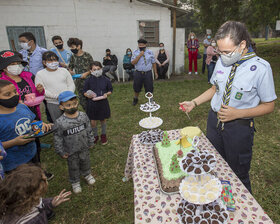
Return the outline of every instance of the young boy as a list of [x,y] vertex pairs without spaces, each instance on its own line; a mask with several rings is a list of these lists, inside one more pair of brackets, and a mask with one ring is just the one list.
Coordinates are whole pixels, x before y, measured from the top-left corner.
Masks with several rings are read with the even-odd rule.
[[84,176],[89,185],[93,185],[95,182],[95,180],[91,173],[90,159],[89,148],[94,145],[94,137],[91,126],[90,122],[87,116],[84,112],[78,111],[78,104],[77,96],[73,92],[69,91],[64,91],[58,96],[59,102],[59,106],[62,111],[64,111],[63,115],[56,120],[55,125],[58,128],[54,135],[54,143],[56,152],[63,158],[67,159],[68,165],[69,178],[72,185],[73,191],[75,193],[81,193],[80,178],[80,174]]
[[69,90],[75,92],[75,85],[73,81],[72,77],[68,70],[59,66],[58,57],[53,51],[48,51],[44,53],[42,58],[45,69],[38,72],[35,78],[35,85],[41,84],[45,90],[45,98],[47,102],[47,107],[49,111],[51,117],[53,121],[54,121],[62,115],[60,108],[59,110],[58,96],[61,92]]
[[[6,150],[7,154],[6,158],[1,161],[3,166],[4,172],[10,171],[22,164],[30,162],[37,163],[36,158],[36,143],[34,138],[30,138],[26,139],[26,135],[31,131],[31,124],[35,118],[35,114],[31,112],[29,108],[23,104],[19,104],[19,96],[17,90],[13,84],[6,80],[0,80],[0,138],[4,148]],[[43,130],[48,131],[50,127],[49,125],[43,123]]]
[[85,111],[86,111],[86,104],[87,100],[85,96],[83,94],[84,83],[86,78],[91,74],[90,69],[90,65],[93,61],[93,59],[91,55],[87,52],[83,51],[82,46],[83,48],[83,41],[77,38],[70,38],[67,42],[67,44],[73,54],[70,60],[69,66],[69,70],[72,75],[75,74],[82,74],[81,78],[76,80],[75,82],[78,93],[80,103]]

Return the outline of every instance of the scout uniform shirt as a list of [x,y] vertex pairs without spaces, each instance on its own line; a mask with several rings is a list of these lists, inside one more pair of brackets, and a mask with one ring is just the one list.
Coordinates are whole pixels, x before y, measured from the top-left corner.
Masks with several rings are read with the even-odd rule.
[[[274,84],[272,70],[270,65],[267,61],[257,56],[253,58],[246,61],[237,67],[236,73],[233,81],[229,104],[228,106],[233,107],[239,109],[244,109],[253,108],[259,105],[260,101],[263,102],[270,102],[276,99],[275,89]],[[230,74],[232,66],[227,67],[223,65],[221,59],[219,59],[216,64],[215,70],[214,71],[210,83],[216,86],[216,92],[213,97],[211,101],[211,106],[213,111],[217,112],[220,110],[225,89],[229,74]]]
[[[138,62],[135,66],[135,68],[137,71],[141,71],[145,72],[153,70],[152,69],[152,64],[156,63],[155,62],[155,58],[154,55],[152,51],[148,49],[146,49],[144,55],[140,58]],[[133,54],[131,60],[132,61],[140,54],[140,50],[138,49],[133,52]]]

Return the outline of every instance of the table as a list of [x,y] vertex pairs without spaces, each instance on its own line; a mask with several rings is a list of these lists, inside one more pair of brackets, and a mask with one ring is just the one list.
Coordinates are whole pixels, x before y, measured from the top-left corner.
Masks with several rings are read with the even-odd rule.
[[[161,192],[157,175],[156,166],[152,153],[153,146],[147,145],[142,145],[139,140],[138,135],[134,135],[130,144],[125,171],[125,176],[127,180],[133,177],[134,190],[135,224],[150,223],[179,223],[179,219],[177,213],[177,207],[182,198],[178,193],[176,194],[168,195]],[[198,147],[206,149],[215,154],[217,160],[217,164],[214,170],[217,174],[219,178],[230,181],[232,185],[233,194],[236,202],[236,210],[234,213],[230,213],[229,224],[264,224],[273,223],[269,217],[227,164],[209,141],[204,134],[201,135]],[[179,130],[168,131],[169,139],[174,140],[180,138]]]

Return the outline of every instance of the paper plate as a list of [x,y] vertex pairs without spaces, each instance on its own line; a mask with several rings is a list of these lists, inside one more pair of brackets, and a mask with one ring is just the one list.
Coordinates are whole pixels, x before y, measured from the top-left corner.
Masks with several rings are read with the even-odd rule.
[[139,121],[139,125],[144,128],[149,129],[153,129],[159,127],[163,122],[164,121],[160,118],[158,117],[147,117],[149,118],[145,118]]
[[46,98],[43,96],[39,96],[34,99],[35,100],[29,101],[24,101],[24,104],[30,107],[36,106],[41,104],[40,103]]

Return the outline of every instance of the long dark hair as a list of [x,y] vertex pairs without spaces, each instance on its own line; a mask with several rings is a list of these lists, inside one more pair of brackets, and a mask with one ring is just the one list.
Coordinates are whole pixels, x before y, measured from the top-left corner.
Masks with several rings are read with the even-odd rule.
[[249,33],[244,23],[239,22],[235,21],[228,21],[221,25],[221,26],[218,30],[215,37],[216,40],[224,39],[224,38],[228,37],[233,41],[236,46],[239,45],[244,39],[246,42],[246,47],[248,48],[252,43],[252,41]]

